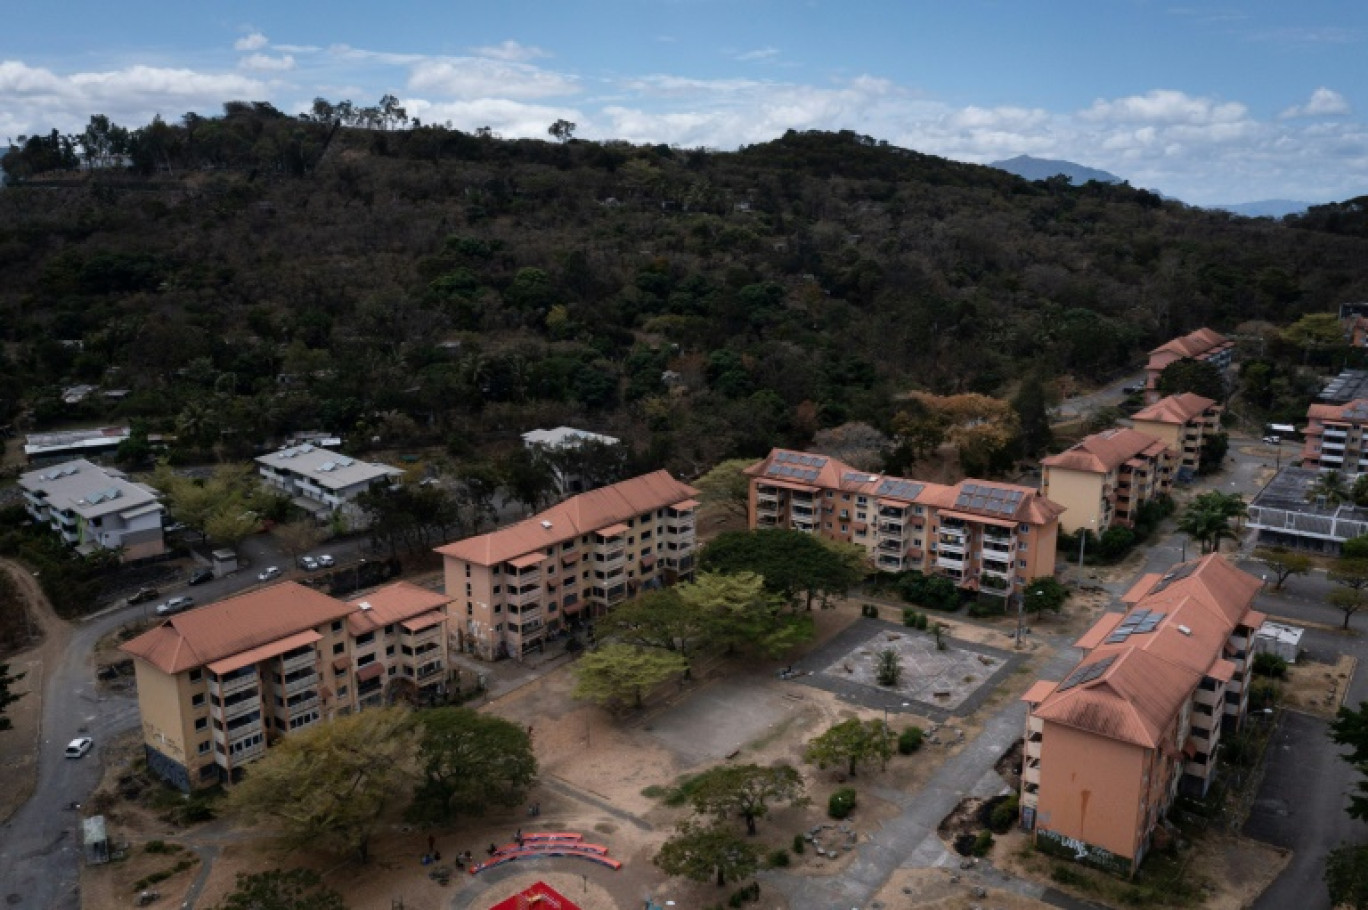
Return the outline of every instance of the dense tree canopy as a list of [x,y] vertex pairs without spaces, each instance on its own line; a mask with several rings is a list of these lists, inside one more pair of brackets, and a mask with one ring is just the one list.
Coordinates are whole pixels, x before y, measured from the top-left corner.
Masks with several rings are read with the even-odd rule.
[[444,707],[421,711],[415,715],[419,735],[417,759],[421,778],[408,814],[413,820],[436,823],[447,822],[459,815],[481,815],[490,807],[514,807],[521,804],[536,776],[537,766],[529,734],[522,726],[492,715],[482,714],[466,708]]

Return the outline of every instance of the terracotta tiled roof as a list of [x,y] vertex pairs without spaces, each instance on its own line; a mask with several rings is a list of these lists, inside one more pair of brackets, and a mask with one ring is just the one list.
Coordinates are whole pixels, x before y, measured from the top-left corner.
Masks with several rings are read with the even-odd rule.
[[[348,616],[348,626],[353,635],[358,635],[386,625],[397,623],[439,609],[451,600],[447,595],[402,581],[351,599],[347,602],[353,611]],[[368,604],[367,608],[361,608],[362,603]]]
[[[1149,748],[1158,747],[1168,728],[1202,678],[1201,672],[1170,664],[1133,645],[1119,653],[1103,674],[1088,683],[1052,693],[1032,713],[1046,720]],[[1079,666],[1090,666],[1102,658],[1090,654]]]
[[[1043,525],[1055,521],[1065,508],[1044,497],[1035,488],[1004,483],[967,479],[951,486],[860,471],[834,458],[775,448],[766,458],[745,469],[745,473],[761,482],[782,487],[795,482],[804,486],[866,495],[881,501],[915,504],[997,519]],[[1007,512],[974,504],[975,494],[984,492],[1003,500],[1004,495],[1016,494],[1016,508]],[[809,472],[809,476],[773,476],[772,469],[776,464]],[[806,463],[793,460],[798,457],[809,459]]]
[[1318,420],[1325,422],[1351,424],[1363,424],[1368,421],[1368,399],[1356,399],[1343,405],[1313,403],[1308,408],[1307,414],[1308,420]]
[[1154,456],[1163,453],[1167,448],[1163,442],[1147,434],[1129,428],[1119,428],[1088,436],[1065,451],[1041,460],[1041,466],[1093,473],[1109,473],[1139,455]]
[[1147,370],[1160,370],[1177,360],[1185,358],[1202,358],[1225,348],[1233,346],[1233,342],[1211,329],[1203,328],[1181,337],[1174,339],[1158,347],[1150,352]]
[[1173,424],[1183,424],[1202,414],[1218,402],[1192,393],[1181,393],[1168,396],[1132,415],[1133,421],[1149,421]]
[[168,618],[156,627],[121,646],[122,651],[146,661],[166,673],[174,674],[261,646],[345,616],[353,611],[355,607],[294,582],[285,582],[226,599]]
[[654,510],[678,504],[683,508],[699,491],[662,470],[575,496],[524,521],[494,532],[454,542],[437,548],[438,553],[486,566],[490,566],[594,532]]

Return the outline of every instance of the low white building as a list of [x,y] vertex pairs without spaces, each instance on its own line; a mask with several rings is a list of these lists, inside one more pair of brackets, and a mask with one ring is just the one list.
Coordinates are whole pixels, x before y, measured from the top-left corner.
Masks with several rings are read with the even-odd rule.
[[22,474],[18,483],[24,492],[25,508],[34,521],[45,524],[61,535],[64,542],[86,555],[100,549],[121,550],[125,561],[159,555],[164,552],[163,521],[164,510],[158,491],[148,486],[130,481],[119,471],[102,468],[82,458]]
[[30,464],[53,463],[113,453],[121,443],[130,438],[131,432],[129,426],[57,431],[27,435],[24,447],[25,456]]
[[1266,620],[1254,634],[1251,649],[1253,653],[1269,653],[1281,658],[1291,664],[1296,663],[1304,630],[1302,628]]
[[320,521],[339,514],[354,528],[364,524],[365,514],[354,503],[362,493],[373,489],[392,487],[403,473],[400,469],[383,464],[364,462],[306,442],[255,458],[262,481],[269,487],[282,493]]
[[[579,448],[588,443],[595,443],[604,446],[616,446],[621,443],[618,438],[565,426],[548,430],[538,429],[521,434],[524,444],[528,449],[540,449],[550,453],[560,453]],[[563,495],[585,492],[588,488],[585,478],[572,469],[566,467],[562,460],[552,458],[552,465],[559,492]]]

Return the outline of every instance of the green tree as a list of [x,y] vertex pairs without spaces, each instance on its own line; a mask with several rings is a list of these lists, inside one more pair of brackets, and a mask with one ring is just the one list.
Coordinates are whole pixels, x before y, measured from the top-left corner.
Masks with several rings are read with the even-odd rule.
[[802,805],[806,803],[804,783],[798,771],[787,764],[764,767],[753,764],[715,766],[690,783],[691,800],[694,810],[700,814],[713,815],[719,823],[730,816],[739,815],[745,820],[748,834],[756,834],[756,820],[766,816],[772,804]]
[[695,481],[694,485],[700,492],[704,502],[718,507],[737,516],[745,516],[748,508],[749,486],[750,478],[743,471],[755,463],[753,459],[731,459],[719,463]]
[[1368,846],[1346,844],[1331,851],[1327,857],[1324,878],[1333,907],[1347,907],[1353,910],[1368,910]]
[[1023,589],[1023,608],[1028,612],[1039,615],[1047,611],[1059,613],[1070,594],[1068,588],[1052,576],[1042,576],[1031,580]]
[[502,718],[459,707],[440,707],[415,714],[419,736],[417,757],[421,781],[415,789],[408,815],[414,821],[435,824],[449,822],[458,815],[482,815],[490,806],[515,807],[522,803],[537,774],[537,764],[527,729]]
[[237,873],[235,887],[214,910],[346,910],[346,904],[341,894],[323,885],[318,873],[310,869],[275,870],[256,873]]
[[814,535],[790,529],[759,529],[747,531],[723,532],[705,547],[700,555],[699,567],[707,571],[730,573],[750,571],[763,577],[765,590],[780,597],[788,604],[802,599],[809,610],[818,598],[824,603],[829,597],[843,595],[862,579],[864,558],[862,548],[828,542]]
[[[1362,775],[1368,775],[1368,702],[1360,701],[1357,710],[1342,705],[1337,712],[1336,720],[1330,725],[1330,737],[1335,744],[1350,747],[1351,752],[1339,756]],[[1356,783],[1356,794],[1351,796],[1346,811],[1350,817],[1359,820],[1368,820],[1368,781],[1361,780]]]
[[1202,553],[1218,550],[1221,539],[1234,537],[1229,518],[1223,511],[1209,506],[1205,508],[1198,506],[1194,503],[1187,508],[1177,522],[1178,529],[1200,543]]
[[1156,385],[1161,396],[1166,396],[1184,393],[1192,393],[1218,402],[1224,402],[1226,393],[1224,377],[1220,369],[1210,362],[1184,358],[1172,363],[1161,372]]
[[700,882],[715,880],[718,887],[752,874],[758,869],[761,855],[760,847],[745,840],[725,825],[717,824],[705,827],[691,821],[686,821],[677,828],[677,833],[663,843],[653,861],[666,875],[681,876]]
[[293,563],[301,556],[323,541],[323,531],[313,520],[301,520],[278,525],[272,530],[272,534],[277,540],[284,555]]
[[1323,500],[1326,506],[1333,508],[1349,500],[1351,495],[1344,476],[1339,471],[1332,470],[1319,473],[1308,489],[1307,502],[1318,502]]
[[1352,559],[1368,559],[1368,535],[1346,539],[1341,546],[1340,554],[1343,558]]
[[557,119],[548,129],[547,133],[558,141],[562,143],[568,142],[573,136],[573,134],[577,127],[576,123],[563,119]]
[[1348,631],[1350,618],[1368,602],[1368,560],[1341,558],[1327,573],[1328,580],[1342,587],[1329,592],[1326,599],[1344,614],[1343,628]]
[[695,604],[680,597],[678,587],[645,591],[596,621],[596,633],[600,639],[615,641],[630,645],[676,652],[688,659],[706,642],[709,628],[707,618]]
[[884,648],[876,656],[876,678],[879,685],[891,687],[897,686],[901,678],[902,668],[899,653],[894,648]]
[[28,693],[24,692],[13,692],[11,688],[25,677],[24,673],[10,675],[10,665],[6,663],[0,663],[0,731],[12,730],[12,722],[6,715],[7,708]]
[[1054,441],[1049,418],[1049,406],[1044,385],[1038,372],[1033,372],[1026,376],[1012,402],[1012,407],[1017,413],[1020,425],[1019,441],[1022,454],[1028,457],[1034,457],[1048,450]]
[[1350,497],[1355,506],[1362,508],[1368,507],[1368,474],[1362,474],[1355,479],[1350,491]]
[[1275,577],[1274,590],[1281,590],[1290,576],[1308,574],[1312,566],[1310,556],[1279,546],[1256,549],[1253,554],[1254,558],[1264,563],[1273,573]]
[[1204,435],[1199,454],[1197,472],[1202,475],[1213,473],[1221,468],[1229,448],[1229,436],[1223,432],[1211,432]]
[[336,852],[350,852],[365,864],[372,835],[382,825],[384,812],[407,778],[406,767],[417,746],[410,713],[400,708],[376,708],[291,733],[250,766],[246,777],[230,791],[226,801],[227,810],[250,820],[265,817],[273,818],[274,828],[287,848],[319,847]]
[[689,663],[682,655],[620,643],[609,643],[583,655],[573,666],[575,681],[573,696],[609,706],[620,706],[629,702],[635,707],[641,708],[644,691],[686,670]]
[[845,765],[850,776],[855,776],[859,765],[876,757],[885,762],[893,753],[893,736],[882,720],[877,719],[865,721],[853,718],[835,725],[808,743],[803,754],[803,760],[822,769],[832,766]]
[[763,578],[753,572],[700,572],[694,581],[677,587],[678,596],[707,623],[707,639],[710,645],[726,652],[741,651],[769,657],[778,657],[813,635],[814,627],[810,617],[794,615],[784,610],[777,597],[765,591]]
[[556,477],[551,463],[545,456],[542,449],[523,446],[510,453],[502,462],[502,485],[512,499],[525,505],[530,512],[554,501],[557,491]]

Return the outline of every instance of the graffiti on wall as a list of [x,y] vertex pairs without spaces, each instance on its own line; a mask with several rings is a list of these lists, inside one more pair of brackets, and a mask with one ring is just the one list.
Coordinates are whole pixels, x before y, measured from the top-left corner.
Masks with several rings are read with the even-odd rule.
[[1041,828],[1037,830],[1037,846],[1044,852],[1117,874],[1129,874],[1131,866],[1130,861],[1107,850],[1061,833]]

